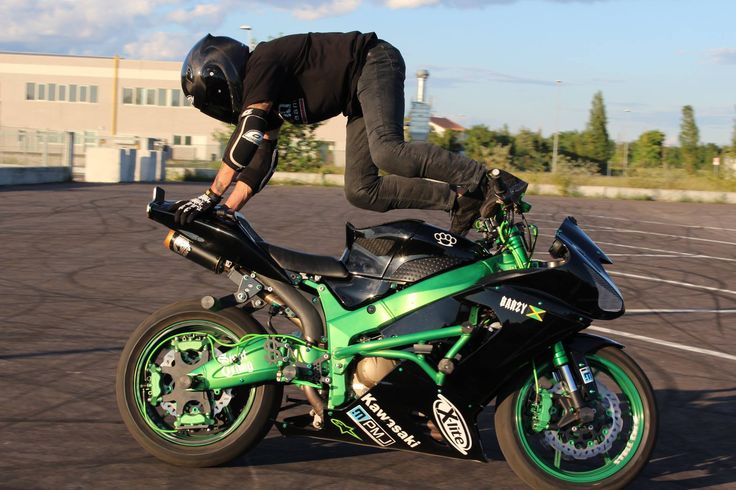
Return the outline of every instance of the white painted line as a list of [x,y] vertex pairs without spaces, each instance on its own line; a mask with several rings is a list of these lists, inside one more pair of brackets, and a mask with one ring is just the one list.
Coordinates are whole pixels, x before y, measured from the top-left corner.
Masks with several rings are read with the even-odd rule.
[[736,295],[736,291],[724,289],[701,285],[671,280],[663,279],[647,276],[626,273],[615,271],[607,271],[609,275],[615,275],[619,276],[664,283],[697,289],[700,289]]
[[736,229],[732,228],[727,228],[707,226],[693,225],[689,225],[674,223],[669,223],[656,221],[640,220],[634,220],[625,218],[617,217],[612,217],[600,215],[582,215],[585,216],[613,220],[650,224],[681,227],[696,229],[705,229],[723,231],[736,231]]
[[[661,252],[669,254],[675,254],[684,258],[698,258],[723,261],[736,262],[736,258],[721,257],[697,254],[685,252],[644,247],[636,245],[628,245],[610,242],[600,241],[596,240],[595,243],[599,245],[605,245],[640,250],[655,252]],[[555,238],[555,235],[539,233],[539,236],[546,237]],[[606,254],[610,256],[612,254]]]
[[599,231],[611,231],[619,233],[632,233],[645,234],[651,236],[660,236],[674,238],[680,238],[688,240],[698,241],[730,245],[736,245],[736,242],[732,242],[720,240],[716,240],[682,235],[667,234],[641,230],[621,229],[611,227],[595,225],[587,225],[586,228],[595,228]]
[[[650,257],[659,258],[686,258],[681,255],[673,254],[637,254],[629,253],[631,254],[615,253],[607,253],[606,255],[610,257],[647,257],[652,258]],[[694,258],[697,256],[690,256],[689,258]]]
[[[680,235],[661,233],[644,230],[640,230],[624,229],[607,226],[590,224],[586,223],[583,229],[594,229],[597,231],[606,231],[622,233],[627,233],[644,234],[654,236],[659,236],[675,238],[713,243],[732,245],[736,245],[736,242],[731,242],[727,241],[710,239]],[[535,219],[539,222],[545,222],[560,223],[555,220]]]
[[681,309],[626,309],[626,314],[656,314],[679,313],[708,313],[729,314],[736,313],[736,309],[712,309],[685,308]]
[[727,354],[722,352],[706,349],[685,345],[630,333],[596,326],[591,326],[586,330],[592,330],[612,335],[630,338],[641,341],[685,351],[697,353],[734,361],[736,361],[736,355]]

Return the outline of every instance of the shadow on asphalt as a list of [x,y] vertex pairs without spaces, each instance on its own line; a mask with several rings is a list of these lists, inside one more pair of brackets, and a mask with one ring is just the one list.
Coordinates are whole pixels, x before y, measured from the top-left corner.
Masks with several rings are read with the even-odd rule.
[[[736,478],[736,385],[732,388],[708,390],[655,390],[660,414],[659,436],[652,459],[632,487],[636,489],[707,488],[720,485],[735,484]],[[674,480],[658,481],[669,475],[680,475]],[[687,418],[682,416],[683,412],[690,414]],[[677,410],[668,410],[670,406]]]

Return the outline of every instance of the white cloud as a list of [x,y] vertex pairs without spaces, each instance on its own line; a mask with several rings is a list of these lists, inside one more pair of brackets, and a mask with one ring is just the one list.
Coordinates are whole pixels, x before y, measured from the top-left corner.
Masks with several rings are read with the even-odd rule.
[[439,4],[440,0],[387,0],[385,3],[386,6],[392,9],[415,8],[423,6]]
[[167,19],[178,24],[190,24],[194,23],[198,24],[215,25],[219,25],[223,20],[226,8],[225,2],[217,4],[212,3],[208,4],[198,4],[190,8],[183,8],[172,11],[167,15]]
[[736,48],[720,48],[709,51],[710,57],[713,62],[717,64],[721,64],[725,65],[730,64],[736,64]]
[[134,41],[127,43],[123,46],[123,52],[127,57],[139,59],[164,60],[182,60],[184,56],[194,44],[198,40],[199,36],[186,33],[154,32],[143,35]]
[[361,0],[332,0],[327,2],[318,2],[314,5],[306,7],[301,6],[296,8],[292,11],[293,15],[304,20],[312,20],[326,17],[343,15],[356,9],[361,5]]

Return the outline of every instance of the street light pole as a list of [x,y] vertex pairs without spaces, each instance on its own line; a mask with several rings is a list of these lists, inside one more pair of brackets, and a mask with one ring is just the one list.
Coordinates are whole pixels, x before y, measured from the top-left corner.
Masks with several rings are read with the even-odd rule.
[[557,169],[558,152],[559,144],[559,92],[562,81],[560,80],[555,80],[556,88],[556,92],[555,127],[555,131],[553,141],[553,151],[552,166],[551,170],[554,174]]
[[252,38],[252,27],[249,25],[242,24],[244,25],[240,25],[240,29],[244,30],[247,32],[248,42],[248,46],[250,50],[254,49]]
[[[624,124],[624,128],[623,132],[624,136],[624,151],[623,166],[622,173],[624,177],[626,176],[628,167],[628,157],[629,143],[627,137],[627,130],[626,132],[628,121],[628,116],[626,116]],[[631,109],[625,108],[623,113],[631,113]]]

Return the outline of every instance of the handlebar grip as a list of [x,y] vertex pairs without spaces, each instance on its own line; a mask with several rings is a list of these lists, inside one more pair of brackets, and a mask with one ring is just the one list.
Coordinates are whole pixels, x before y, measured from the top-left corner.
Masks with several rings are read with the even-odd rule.
[[501,172],[498,168],[491,169],[490,175],[493,187],[494,192],[500,197],[505,193],[505,187],[503,183],[500,178],[501,176]]

